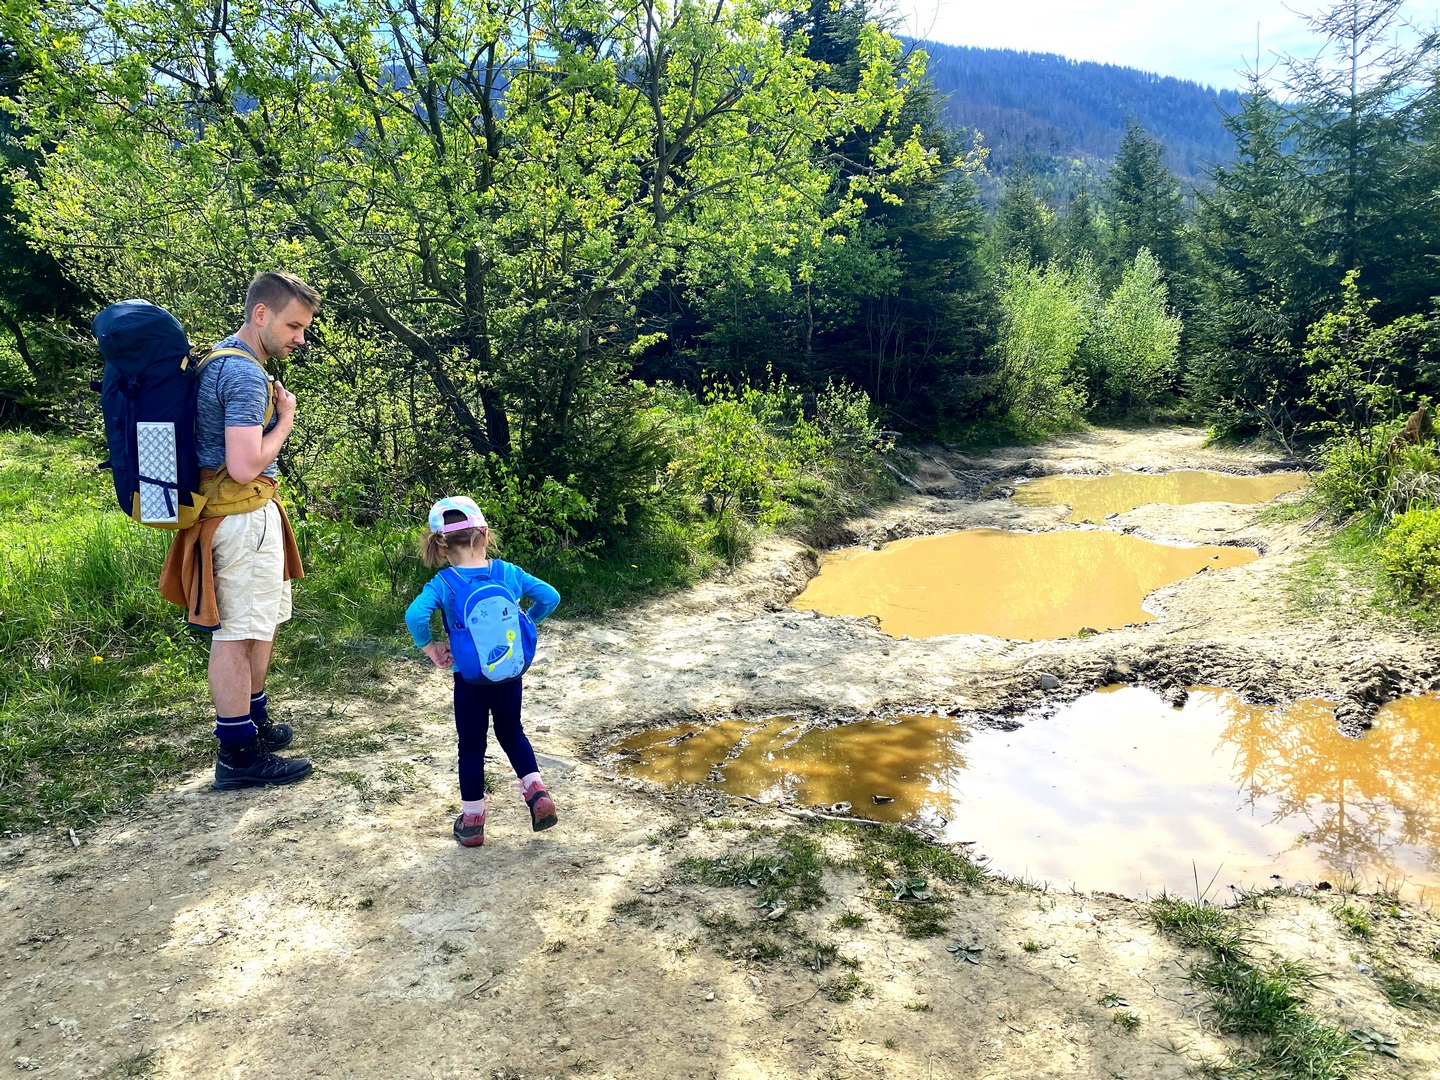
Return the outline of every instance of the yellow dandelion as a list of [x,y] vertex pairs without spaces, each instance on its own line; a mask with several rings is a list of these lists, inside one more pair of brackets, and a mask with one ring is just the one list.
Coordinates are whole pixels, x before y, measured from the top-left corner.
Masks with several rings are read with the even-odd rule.
[[633,568],[637,568],[638,570],[638,565],[636,564],[630,564],[632,569]]
[[103,656],[99,655],[94,655],[92,658],[92,662],[99,663],[103,661]]

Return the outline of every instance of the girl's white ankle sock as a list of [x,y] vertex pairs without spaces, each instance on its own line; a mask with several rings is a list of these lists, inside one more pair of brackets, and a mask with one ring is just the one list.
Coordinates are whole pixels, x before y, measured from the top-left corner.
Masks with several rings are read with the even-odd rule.
[[468,816],[479,816],[483,817],[485,814],[485,798],[478,800],[462,800],[462,812]]
[[528,774],[520,779],[522,795],[528,798],[532,793],[534,788],[543,786],[541,775],[538,771]]

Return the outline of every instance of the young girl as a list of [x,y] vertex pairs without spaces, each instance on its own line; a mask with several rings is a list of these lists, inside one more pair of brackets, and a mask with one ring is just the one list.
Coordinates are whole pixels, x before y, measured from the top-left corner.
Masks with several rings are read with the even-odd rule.
[[[557,824],[556,807],[541,778],[533,749],[521,725],[521,676],[499,683],[469,682],[454,670],[454,706],[459,745],[459,774],[463,813],[454,821],[454,837],[463,846],[482,846],[486,814],[484,764],[489,716],[493,715],[495,733],[519,780],[536,832]],[[535,624],[541,623],[558,605],[560,596],[552,586],[513,565],[486,556],[491,536],[483,514],[472,500],[464,496],[442,498],[431,507],[428,520],[430,533],[423,543],[423,561],[432,568],[452,567],[469,582],[478,579],[501,583],[518,601],[531,603],[527,613]],[[454,667],[454,658],[448,643],[431,640],[430,619],[436,609],[443,611],[447,627],[457,625],[454,592],[439,574],[428,583],[407,610],[405,619],[415,643],[439,668]]]

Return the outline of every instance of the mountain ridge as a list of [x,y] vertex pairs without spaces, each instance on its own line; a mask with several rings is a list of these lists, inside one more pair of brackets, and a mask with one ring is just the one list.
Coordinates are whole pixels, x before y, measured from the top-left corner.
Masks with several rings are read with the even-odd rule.
[[940,119],[951,129],[963,135],[978,130],[990,152],[988,167],[993,181],[1023,163],[1055,200],[1066,201],[1083,185],[1092,186],[1112,161],[1130,119],[1166,146],[1166,163],[1184,182],[1201,182],[1210,166],[1230,161],[1234,144],[1223,124],[1224,116],[1239,110],[1240,92],[1128,67],[1069,58],[1059,54],[973,47],[906,38],[906,46],[923,49],[929,57],[927,72],[939,96]]

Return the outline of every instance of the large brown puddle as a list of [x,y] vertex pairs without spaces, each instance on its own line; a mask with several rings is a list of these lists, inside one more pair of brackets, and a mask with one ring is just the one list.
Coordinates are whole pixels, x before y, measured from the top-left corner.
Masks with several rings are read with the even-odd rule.
[[1163,474],[1120,472],[1099,476],[1051,476],[1019,484],[1015,489],[1014,502],[1030,506],[1069,505],[1073,511],[1066,520],[1073,522],[1102,522],[1110,513],[1122,513],[1145,504],[1162,503],[1176,505],[1201,502],[1223,502],[1237,504],[1266,503],[1280,494],[1297,489],[1307,483],[1305,473],[1281,472],[1249,476],[1240,476],[1208,471],[1182,470]]
[[878,616],[880,627],[891,636],[923,637],[963,633],[1029,640],[1070,636],[1083,628],[1106,630],[1155,619],[1140,606],[1149,592],[1207,568],[1222,568],[1254,561],[1255,551],[1237,547],[1174,547],[1104,530],[1066,530],[1035,534],[978,528],[944,535],[899,540],[876,552],[854,547],[823,556],[820,572],[791,606],[836,615]]
[[1147,689],[1128,687],[1090,694],[1048,718],[1032,718],[1016,731],[1004,732],[949,718],[911,716],[810,730],[794,718],[682,726],[639,733],[620,744],[634,774],[668,785],[697,784],[761,799],[791,799],[804,806],[850,803],[856,816],[923,824],[946,840],[973,840],[1000,872],[1064,886],[1147,895],[1202,892],[1323,880],[1397,889],[1431,902],[1440,883],[1440,697],[1407,698],[1386,707],[1361,740],[1339,735],[1329,705],[1314,700],[1279,709],[1243,705],[1231,691],[1197,689],[1183,709],[1172,709]]

